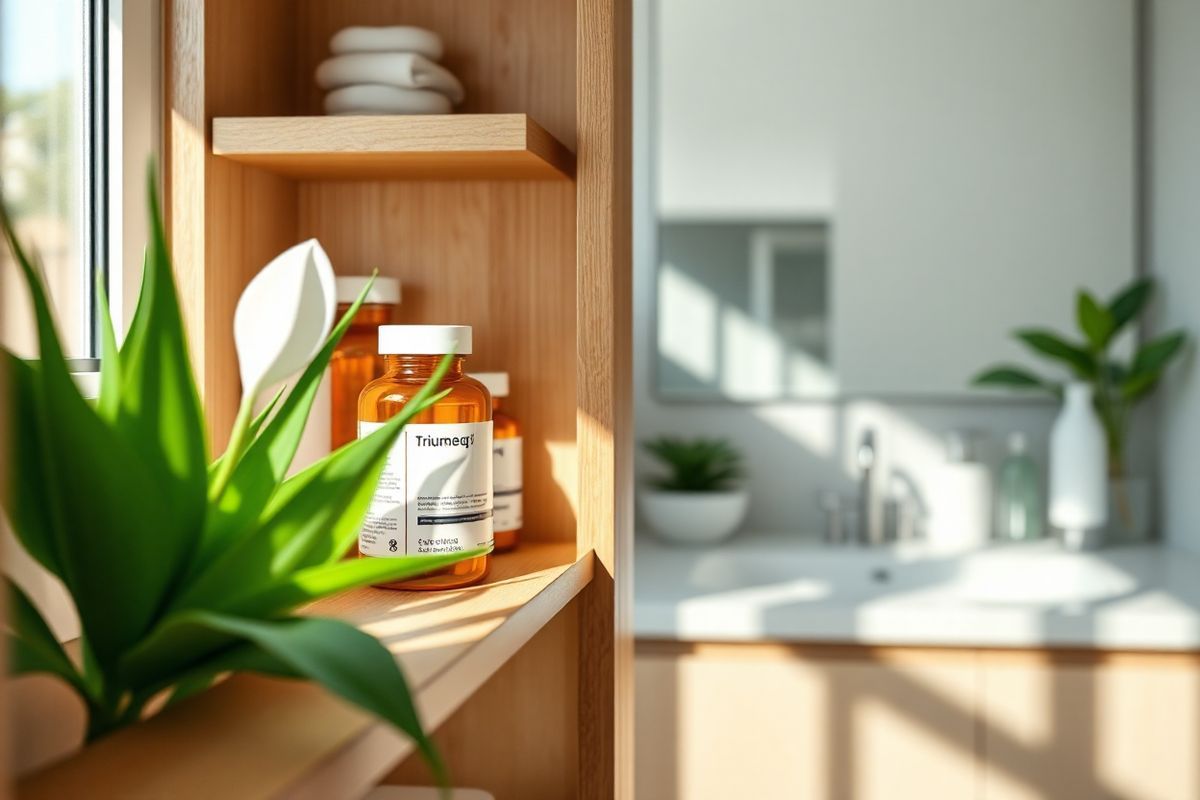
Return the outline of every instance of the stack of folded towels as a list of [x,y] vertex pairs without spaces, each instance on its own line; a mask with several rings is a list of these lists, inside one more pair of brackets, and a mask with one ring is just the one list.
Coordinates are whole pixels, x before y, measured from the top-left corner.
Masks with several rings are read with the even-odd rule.
[[330,41],[331,57],[320,64],[316,72],[316,83],[327,91],[323,106],[327,114],[447,114],[464,99],[463,86],[455,76],[437,62],[443,55],[442,41],[436,33],[417,27],[394,26],[390,27],[348,27],[335,34]]

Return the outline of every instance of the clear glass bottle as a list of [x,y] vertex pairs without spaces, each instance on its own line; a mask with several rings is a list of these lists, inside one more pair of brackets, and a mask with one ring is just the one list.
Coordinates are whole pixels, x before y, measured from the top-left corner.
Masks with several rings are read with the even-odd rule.
[[494,541],[496,552],[512,550],[517,546],[523,522],[523,442],[520,423],[501,407],[509,393],[509,376],[507,372],[488,372],[484,373],[471,373],[473,377],[485,385],[492,396],[493,434]]
[[[364,387],[384,374],[384,359],[377,351],[378,327],[394,322],[395,310],[401,299],[400,282],[394,278],[378,276],[351,324],[332,355],[330,363],[330,391],[331,417],[330,444],[332,452],[357,437],[357,410],[359,397]],[[339,319],[359,296],[369,279],[363,276],[343,276],[336,280]]]
[[[492,402],[486,387],[464,373],[465,357],[471,353],[471,327],[447,325],[386,325],[379,327],[379,351],[384,357],[385,374],[365,387],[359,400],[359,436],[366,436],[398,413],[428,381],[446,352],[456,354],[439,387],[449,393],[410,420],[390,454],[360,534],[359,553],[363,558],[458,552],[492,545]],[[388,588],[429,590],[456,588],[476,583],[485,577],[490,559],[485,554],[414,579],[384,585]]]
[[1009,453],[1000,466],[998,478],[996,510],[996,536],[1003,541],[1021,541],[1041,538],[1044,534],[1042,494],[1037,466],[1027,452],[1026,436],[1019,432],[1013,432],[1008,439]]

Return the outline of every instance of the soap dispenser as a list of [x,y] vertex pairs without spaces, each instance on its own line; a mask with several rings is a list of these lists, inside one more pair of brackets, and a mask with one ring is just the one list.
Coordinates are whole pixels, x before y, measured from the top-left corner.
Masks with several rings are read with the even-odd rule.
[[1013,432],[1008,439],[1008,453],[1000,468],[997,483],[996,516],[996,534],[998,539],[1006,541],[1018,541],[1038,539],[1043,536],[1043,508],[1038,469],[1027,451],[1027,440],[1022,432]]
[[931,501],[932,511],[928,532],[930,544],[940,549],[964,550],[985,546],[990,538],[992,526],[992,477],[988,466],[976,459],[975,446],[978,436],[977,432],[955,429],[946,434],[946,461],[937,472]]

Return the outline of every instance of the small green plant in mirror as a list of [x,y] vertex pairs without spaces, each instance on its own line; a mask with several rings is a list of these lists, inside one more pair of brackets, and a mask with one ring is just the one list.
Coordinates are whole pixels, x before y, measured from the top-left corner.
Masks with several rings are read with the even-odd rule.
[[[1079,290],[1075,312],[1080,337],[1072,340],[1054,331],[1036,328],[1018,330],[1013,335],[1038,355],[1065,367],[1073,380],[1088,382],[1093,386],[1096,410],[1106,434],[1110,476],[1118,479],[1125,475],[1126,438],[1133,408],[1152,393],[1169,364],[1182,354],[1189,335],[1181,330],[1166,333],[1140,345],[1128,360],[1120,360],[1112,351],[1120,334],[1137,321],[1146,309],[1155,289],[1152,278],[1140,278],[1117,293],[1105,304],[1087,290]],[[1061,398],[1062,384],[1019,366],[997,365],[984,370],[973,378],[973,385],[981,387],[1002,387],[1022,391],[1047,393]]]
[[[347,559],[389,451],[407,420],[441,396],[436,388],[449,365],[449,356],[418,395],[383,428],[286,478],[330,355],[363,301],[361,295],[334,328],[332,306],[296,366],[304,372],[260,414],[240,420],[229,450],[210,465],[205,419],[193,376],[153,175],[148,187],[151,235],[139,299],[127,338],[118,348],[101,289],[102,351],[100,393],[95,404],[84,399],[68,371],[40,271],[18,240],[1,206],[3,233],[33,299],[40,359],[32,362],[0,350],[6,389],[3,455],[9,466],[0,499],[18,541],[34,560],[62,581],[73,601],[82,629],[78,659],[67,653],[28,597],[9,580],[7,648],[12,671],[51,673],[69,684],[86,703],[88,741],[141,719],[152,699],[169,694],[170,703],[205,689],[224,673],[243,671],[310,680],[387,721],[409,735],[442,781],[445,771],[419,719],[398,662],[377,639],[344,622],[292,613],[309,602],[353,587],[404,579],[483,553],[380,559]],[[280,352],[296,350],[280,340]]]
[[731,490],[743,475],[742,458],[738,450],[725,440],[700,438],[686,439],[668,436],[662,436],[643,443],[643,447],[667,468],[667,475],[651,479],[651,485],[665,491],[692,492],[717,492]]

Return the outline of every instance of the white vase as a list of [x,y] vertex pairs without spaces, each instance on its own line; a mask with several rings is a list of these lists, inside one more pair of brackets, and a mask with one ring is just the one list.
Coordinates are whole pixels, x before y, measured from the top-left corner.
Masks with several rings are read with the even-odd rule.
[[1050,443],[1050,499],[1049,518],[1052,525],[1062,530],[1065,545],[1072,549],[1087,549],[1098,545],[1108,516],[1107,450],[1103,428],[1093,406],[1093,394],[1090,384],[1075,382],[1067,385],[1062,409],[1052,428]]
[[748,505],[748,492],[744,490],[705,492],[686,492],[645,489],[640,494],[642,516],[656,534],[668,541],[685,544],[711,544],[726,539],[737,530],[745,516]]

